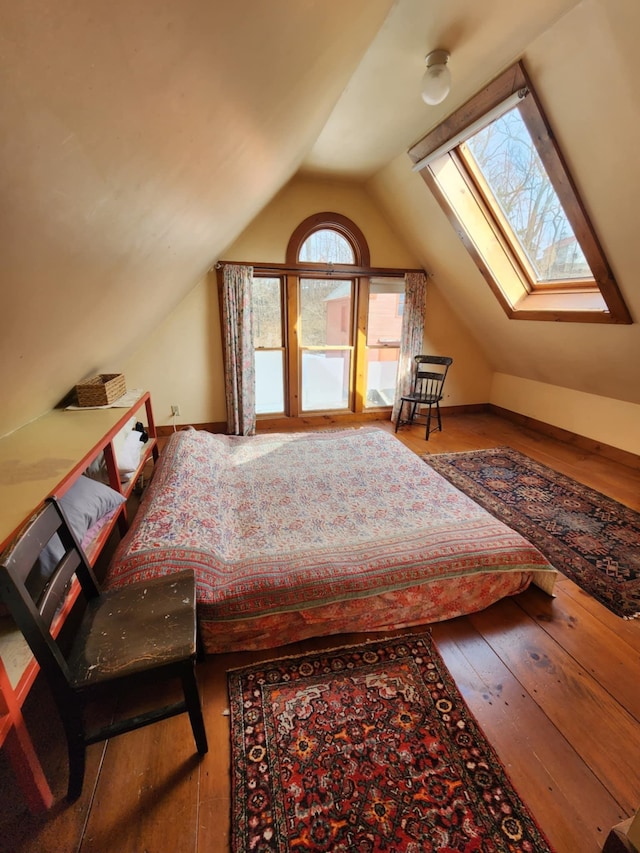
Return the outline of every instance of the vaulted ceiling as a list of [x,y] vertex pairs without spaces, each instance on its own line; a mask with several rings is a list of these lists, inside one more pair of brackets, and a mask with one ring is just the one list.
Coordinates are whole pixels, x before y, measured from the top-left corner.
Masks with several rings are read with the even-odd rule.
[[[27,0],[19,4],[0,0],[0,89],[2,226],[0,230],[2,335],[0,341],[1,434],[50,408],[80,377],[126,356],[184,297],[213,262],[297,171],[366,182],[405,232],[424,264],[446,276],[445,266],[412,230],[415,184],[407,188],[407,202],[391,197],[389,185],[407,148],[576,9],[617,22],[606,34],[606,52],[615,50],[627,96],[637,109],[632,132],[638,135],[637,104],[631,77],[639,62],[624,29],[639,24],[632,0],[541,0],[526,4],[503,0],[255,0],[156,0],[152,3]],[[418,94],[425,53],[437,46],[450,49],[454,84],[450,98],[438,107],[426,108]],[[467,298],[453,281],[450,290],[452,302],[464,313]],[[543,89],[550,79],[535,50],[531,57]],[[458,253],[456,281],[466,276],[466,262]],[[521,362],[532,356],[526,347],[512,357]],[[559,71],[579,78],[580,68]],[[498,343],[495,358],[506,358]]]

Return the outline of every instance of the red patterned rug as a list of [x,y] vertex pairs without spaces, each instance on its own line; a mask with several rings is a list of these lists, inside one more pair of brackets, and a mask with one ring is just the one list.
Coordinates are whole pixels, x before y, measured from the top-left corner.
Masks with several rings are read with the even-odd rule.
[[428,853],[432,851],[475,853],[542,853],[552,850],[513,788],[499,760],[472,717],[428,634],[398,637],[364,645],[330,650],[251,665],[228,673],[232,730],[232,853],[378,853]]
[[624,618],[634,618],[640,615],[640,513],[541,464],[511,448],[500,447],[486,450],[423,456],[424,461],[495,516],[533,543],[555,567],[614,613]]

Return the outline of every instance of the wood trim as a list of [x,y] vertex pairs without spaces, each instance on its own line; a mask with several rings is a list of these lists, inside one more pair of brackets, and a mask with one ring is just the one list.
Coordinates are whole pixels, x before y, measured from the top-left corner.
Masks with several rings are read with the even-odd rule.
[[219,260],[215,266],[216,274],[220,275],[225,265],[230,264],[246,265],[253,267],[255,273],[277,276],[289,274],[298,275],[307,275],[311,276],[317,274],[355,277],[364,276],[404,277],[406,273],[425,273],[425,269],[419,268],[375,267],[354,265],[336,264],[331,265],[307,263],[303,264],[273,263],[265,263],[246,261],[237,261]]
[[[347,426],[352,423],[360,423],[364,421],[390,421],[392,408],[387,407],[358,413],[347,412],[343,413],[306,414],[298,417],[257,417],[257,433],[327,426]],[[489,404],[483,403],[444,407],[440,408],[444,417],[454,414],[470,414],[487,412]],[[196,429],[218,434],[226,434],[227,430],[226,422],[208,422],[204,423],[189,425]],[[174,431],[173,427],[168,425],[156,427],[158,437],[169,437]],[[178,431],[188,428],[187,426],[179,426]]]
[[624,301],[605,254],[569,168],[555,137],[552,132],[546,115],[524,66],[520,64],[522,72],[527,82],[530,94],[520,107],[520,112],[531,134],[544,166],[587,260],[592,273],[611,314],[611,322],[628,324],[632,322],[630,313]]
[[[640,456],[518,413],[489,403],[452,406],[441,407],[441,413],[445,418],[452,415],[475,414],[489,412],[504,418],[518,425],[575,446],[587,452],[595,454],[640,471]],[[391,408],[360,413],[320,414],[301,417],[257,418],[257,433],[325,426],[347,426],[351,423],[366,421],[389,421],[391,414]],[[192,425],[197,429],[225,434],[227,428],[225,422],[210,422]],[[157,436],[170,436],[174,431],[171,426],[157,426]]]
[[360,413],[339,413],[313,414],[305,415],[293,418],[266,418],[258,420],[257,427],[258,433],[264,433],[286,431],[299,429],[328,427],[345,428],[354,423],[360,424],[365,421],[375,422],[390,419],[390,412],[383,412],[379,410],[374,412]]
[[355,300],[354,309],[356,309],[353,354],[354,363],[351,367],[354,371],[354,377],[353,387],[354,393],[353,408],[355,412],[363,412],[365,408],[366,396],[366,367],[366,342],[370,289],[370,278],[365,276],[355,281]]
[[[509,319],[617,324],[632,324],[633,319],[625,302],[584,205],[531,82],[522,63],[518,62],[502,74],[410,149],[408,153],[414,164],[419,162],[476,121],[514,92],[526,87],[530,92],[518,107],[546,170],[591,269],[602,303],[602,309],[591,306],[577,287],[574,296],[575,304],[547,306],[540,302],[526,306],[531,285],[510,245],[505,246],[503,233],[492,212],[492,206],[483,199],[469,173],[454,150],[449,152],[479,206],[490,229],[522,284],[523,298],[515,302],[509,288],[504,292],[496,273],[475,245],[478,236],[454,207],[433,172],[433,165],[422,168],[420,173],[499,302]],[[565,293],[567,288],[544,286],[545,293]]]
[[353,249],[356,265],[367,267],[370,265],[370,252],[367,241],[362,231],[353,221],[339,213],[331,212],[319,212],[305,219],[293,232],[288,243],[285,256],[288,264],[297,264],[300,247],[313,232],[326,228],[337,232],[347,240]]
[[442,145],[446,143],[458,133],[468,127],[510,96],[517,91],[528,85],[528,80],[520,63],[517,63],[487,85],[477,94],[470,99],[407,151],[414,164],[438,149]]
[[492,404],[488,404],[488,410],[523,427],[531,429],[553,438],[575,446],[587,452],[596,454],[634,469],[640,469],[640,456],[555,426]]
[[301,364],[300,360],[298,327],[299,307],[298,278],[293,274],[289,274],[283,279],[285,310],[283,319],[286,325],[285,338],[285,350],[286,366],[284,394],[285,411],[292,416],[298,416],[300,409],[300,394],[299,396]]

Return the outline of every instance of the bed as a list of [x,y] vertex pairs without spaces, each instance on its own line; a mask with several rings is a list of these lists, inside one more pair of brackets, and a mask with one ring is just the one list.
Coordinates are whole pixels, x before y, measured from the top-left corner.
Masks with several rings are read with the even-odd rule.
[[440,620],[482,609],[500,598],[525,590],[532,581],[551,593],[556,572],[537,549],[450,484],[388,432],[373,426],[359,429],[235,437],[188,429],[172,434],[133,523],[115,553],[105,582],[109,588],[187,567],[196,570],[199,615],[206,652],[214,653],[273,647],[310,637],[337,633],[398,628]]

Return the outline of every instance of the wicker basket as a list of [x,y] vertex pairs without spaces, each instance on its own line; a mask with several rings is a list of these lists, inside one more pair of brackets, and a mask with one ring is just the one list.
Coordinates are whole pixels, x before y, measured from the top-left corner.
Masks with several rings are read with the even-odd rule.
[[78,406],[83,407],[92,407],[109,405],[126,393],[126,386],[124,374],[100,374],[76,386]]

